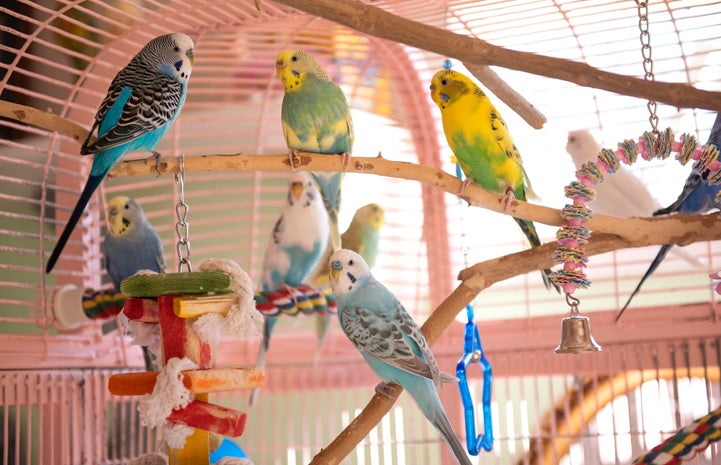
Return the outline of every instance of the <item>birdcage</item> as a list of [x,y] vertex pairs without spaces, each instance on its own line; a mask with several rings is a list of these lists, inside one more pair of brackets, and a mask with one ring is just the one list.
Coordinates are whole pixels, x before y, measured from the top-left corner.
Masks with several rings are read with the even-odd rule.
[[[463,355],[469,313],[482,339],[485,359],[493,365],[492,396],[488,371],[469,365],[470,408],[455,385],[444,385],[439,394],[452,427],[465,444],[469,412],[478,431],[493,431],[492,448],[476,451],[472,464],[627,464],[694,422],[719,409],[721,352],[715,292],[707,286],[719,260],[718,226],[700,216],[630,222],[625,216],[645,217],[676,200],[693,168],[672,158],[639,160],[623,168],[642,191],[627,191],[605,211],[599,203],[612,195],[599,189],[597,219],[592,220],[586,272],[591,286],[573,293],[579,310],[593,321],[592,352],[576,355],[553,353],[570,310],[562,294],[545,290],[537,269],[558,265],[552,260],[566,185],[575,178],[572,138],[584,134],[582,153],[594,158],[601,148],[669,127],[707,141],[721,103],[719,77],[721,3],[710,1],[469,1],[429,2],[413,0],[353,1],[7,0],[0,8],[0,167],[0,384],[2,388],[0,450],[3,464],[125,464],[162,449],[159,431],[143,425],[137,396],[111,394],[107,388],[112,376],[145,372],[142,350],[125,331],[116,307],[110,310],[82,309],[82,294],[113,296],[101,246],[108,229],[107,204],[114,195],[132,196],[160,235],[169,272],[204,259],[231,259],[259,286],[265,249],[285,200],[292,168],[281,122],[282,87],[275,74],[276,55],[289,46],[311,53],[350,101],[356,142],[347,165],[313,154],[301,157],[295,169],[345,169],[339,223],[344,231],[357,209],[374,202],[385,210],[373,275],[390,289],[423,327],[441,369],[450,373]],[[397,400],[373,396],[378,380],[333,319],[321,345],[316,327],[324,314],[281,316],[264,368],[265,382],[256,405],[248,406],[248,388],[209,395],[213,403],[247,414],[244,433],[230,440],[256,464],[338,463],[383,465],[456,463],[451,453],[406,393]],[[195,62],[182,113],[155,148],[162,156],[158,165],[140,152],[131,153],[101,184],[51,274],[45,274],[46,261],[90,173],[92,157],[80,156],[80,146],[115,74],[153,37],[178,31],[193,38]],[[446,66],[473,76],[489,94],[510,129],[538,198],[513,203],[505,216],[498,196],[473,185],[462,190],[438,110],[427,91],[433,74]],[[218,367],[254,366],[261,337],[223,338],[214,356]],[[665,241],[678,242],[619,320],[615,316]],[[531,251],[509,215],[534,220],[544,246]],[[691,448],[692,464],[720,463],[718,446],[711,441]],[[628,209],[646,195],[652,203],[640,214]]]

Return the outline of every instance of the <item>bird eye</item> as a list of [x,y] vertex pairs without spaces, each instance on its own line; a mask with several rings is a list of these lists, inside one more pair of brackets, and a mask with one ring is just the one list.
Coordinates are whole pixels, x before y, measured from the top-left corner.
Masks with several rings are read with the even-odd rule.
[[353,264],[354,266],[354,262],[352,259],[348,261],[348,265],[352,266]]
[[180,48],[177,46],[175,46],[174,51],[176,52],[180,52]]
[[447,86],[447,80],[445,79],[443,79],[439,82],[441,82],[441,84],[445,86],[446,84]]
[[294,54],[291,58],[291,61],[295,61],[294,62],[298,60],[298,57],[295,55]]
[[124,207],[126,210],[129,209],[130,204],[128,203],[126,203]]

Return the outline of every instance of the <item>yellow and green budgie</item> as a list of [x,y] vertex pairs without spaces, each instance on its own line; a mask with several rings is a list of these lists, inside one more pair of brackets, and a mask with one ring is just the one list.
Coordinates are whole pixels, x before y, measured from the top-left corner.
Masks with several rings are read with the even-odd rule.
[[[283,86],[284,92],[281,111],[283,132],[290,152],[301,151],[344,156],[346,163],[351,152],[354,138],[350,111],[347,99],[338,85],[331,80],[312,55],[304,51],[295,49],[284,49],[276,58],[276,73]],[[331,243],[334,251],[340,248],[341,240],[338,228],[338,215],[341,198],[341,183],[344,173],[312,172],[312,176],[318,187],[329,217],[331,233]]]
[[[432,77],[430,88],[430,95],[441,111],[443,126],[447,141],[467,178],[463,186],[472,181],[489,191],[504,196],[504,203],[506,212],[513,198],[527,201],[527,195],[532,195],[529,181],[523,166],[520,154],[512,139],[505,122],[486,94],[469,78],[461,73],[451,70],[440,70]],[[526,220],[514,218],[533,248],[542,245],[532,221]],[[550,289],[552,284],[549,278],[550,270],[544,269],[542,275],[545,286]]]

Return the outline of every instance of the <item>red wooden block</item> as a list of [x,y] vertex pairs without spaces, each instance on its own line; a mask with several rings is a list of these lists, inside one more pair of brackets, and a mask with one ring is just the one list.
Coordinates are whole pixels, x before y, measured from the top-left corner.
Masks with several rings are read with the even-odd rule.
[[156,299],[136,298],[129,298],[124,301],[123,312],[129,320],[139,321],[149,323],[158,323],[158,303]]
[[159,296],[157,302],[163,349],[163,355],[164,361],[174,357],[180,358],[187,357],[198,365],[199,369],[207,369],[215,366],[212,346],[199,338],[191,326],[195,320],[181,318],[174,314],[174,296]]
[[225,436],[232,437],[237,437],[243,434],[246,421],[246,414],[238,411],[217,405],[202,401],[194,400],[183,409],[173,410],[168,418],[169,421],[179,423]]

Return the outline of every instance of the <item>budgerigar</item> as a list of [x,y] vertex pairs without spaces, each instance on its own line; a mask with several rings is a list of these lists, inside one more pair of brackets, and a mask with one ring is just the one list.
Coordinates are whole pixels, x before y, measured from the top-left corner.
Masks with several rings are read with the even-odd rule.
[[[473,181],[488,191],[505,196],[504,200],[506,211],[514,198],[525,201],[532,192],[528,178],[523,166],[520,154],[500,114],[485,93],[467,76],[452,70],[440,70],[433,76],[430,87],[430,95],[441,111],[443,126],[447,141],[467,178],[465,182]],[[541,245],[535,226],[531,221],[514,218],[533,248]],[[542,275],[545,286],[550,290],[552,283],[549,278],[550,269],[544,269]]]
[[[654,216],[671,214],[675,213],[702,214],[719,207],[715,200],[721,189],[721,184],[712,185],[707,180],[708,170],[701,172],[693,170],[689,175],[677,200],[669,206],[654,212]],[[672,248],[674,244],[667,244],[662,246],[648,269],[616,317],[616,322],[628,307],[633,299],[639,292],[643,284],[655,271]],[[718,113],[707,142],[721,148],[721,113]]]
[[339,321],[341,328],[382,382],[375,388],[378,394],[387,395],[387,383],[398,384],[407,390],[450,448],[460,465],[471,465],[470,460],[448,421],[437,391],[443,381],[454,381],[455,377],[441,372],[421,330],[394,295],[371,274],[367,264],[359,254],[342,248],[330,256],[330,282],[337,301]]
[[102,242],[101,249],[104,255],[106,269],[115,288],[119,290],[121,282],[125,279],[141,270],[148,270],[158,273],[166,273],[166,264],[160,238],[135,200],[125,196],[117,196],[108,201],[107,208],[108,230]]
[[[347,99],[338,85],[331,80],[312,55],[301,50],[285,49],[276,58],[276,74],[282,83],[284,90],[281,112],[282,126],[288,148],[292,156],[295,151],[340,155],[347,161],[352,149],[354,137],[351,115]],[[341,241],[338,225],[338,215],[341,199],[341,183],[344,173],[312,172],[313,178],[318,186],[329,218],[331,233],[331,243],[334,251],[340,249]]]
[[[329,234],[329,224],[323,204],[314,182],[303,173],[297,172],[291,177],[286,205],[276,223],[266,249],[262,270],[262,291],[276,291],[288,286],[296,287],[304,281],[315,267],[326,247]],[[271,336],[278,317],[266,317],[264,321],[263,338],[259,350],[257,366],[264,367]],[[251,395],[249,403],[253,404],[259,392],[256,387]]]
[[[120,285],[123,280],[142,270],[148,270],[158,273],[166,273],[166,264],[160,238],[135,200],[125,196],[116,196],[107,203],[107,211],[108,229],[101,246],[105,261],[105,267],[116,290],[120,290]],[[155,369],[151,356],[147,348],[143,347],[146,368],[149,372]]]
[[[151,151],[175,121],[185,101],[188,82],[194,62],[193,40],[185,34],[178,32],[157,37],[146,44],[114,78],[97,112],[91,129],[80,150],[82,155],[95,154],[90,173],[79,199],[47,263],[46,272],[51,271],[90,199],[107,174],[129,153],[135,151]],[[97,130],[97,140],[91,143],[91,137]]]
[[[380,230],[384,222],[384,211],[380,205],[372,203],[359,208],[355,213],[348,228],[341,236],[341,242],[344,248],[359,253],[371,269],[374,265],[377,258]],[[313,280],[314,285],[321,286],[328,283],[330,268],[327,254],[325,260],[321,260],[320,264]],[[323,342],[330,323],[330,316],[328,313],[317,316],[316,329],[319,349]],[[318,355],[317,351],[316,360]]]
[[[662,208],[661,204],[652,196],[644,183],[624,166],[620,166],[615,173],[606,177],[603,183],[596,185],[596,196],[593,201],[586,204],[596,213],[621,217],[645,217],[650,216],[656,211]],[[566,149],[573,161],[576,169],[580,169],[583,164],[589,161],[595,161],[598,154],[602,147],[588,130],[575,130],[568,133]],[[693,266],[699,269],[704,269],[705,265],[697,258],[682,248],[671,248],[672,252]]]

